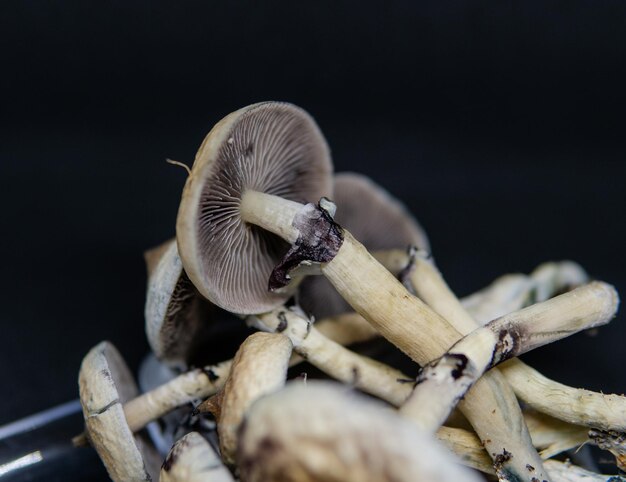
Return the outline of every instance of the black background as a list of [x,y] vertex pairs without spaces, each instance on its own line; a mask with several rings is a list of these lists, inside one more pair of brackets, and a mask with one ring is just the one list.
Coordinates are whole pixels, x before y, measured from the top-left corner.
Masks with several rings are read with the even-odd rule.
[[[217,120],[232,110],[260,100],[289,100],[313,113],[331,145],[336,169],[364,172],[405,202],[427,230],[440,268],[457,294],[469,294],[505,272],[527,272],[543,261],[569,258],[580,262],[593,276],[612,283],[626,293],[626,272],[623,255],[626,242],[625,146],[626,8],[622,1],[463,2],[446,2],[174,2],[2,2],[0,9],[1,88],[0,197],[2,220],[0,283],[0,424],[77,397],[77,374],[82,356],[103,338],[114,342],[134,369],[147,350],[143,329],[144,273],[142,251],[172,236],[177,208],[186,173],[164,162],[167,156],[190,164],[203,137]],[[596,337],[578,335],[525,357],[546,374],[573,385],[622,394],[626,387],[623,314]]]

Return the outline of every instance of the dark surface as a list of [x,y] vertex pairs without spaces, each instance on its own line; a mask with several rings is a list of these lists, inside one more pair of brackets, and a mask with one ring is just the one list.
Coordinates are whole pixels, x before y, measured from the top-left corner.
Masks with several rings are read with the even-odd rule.
[[[172,236],[185,170],[165,164],[166,156],[189,164],[205,133],[225,114],[249,103],[270,99],[294,101],[315,115],[331,146],[337,170],[354,170],[368,175],[405,202],[427,229],[440,268],[458,294],[467,294],[506,272],[529,271],[542,261],[569,258],[578,261],[596,277],[615,284],[621,293],[626,293],[626,270],[622,256],[626,240],[625,148],[626,8],[623,2],[532,2],[513,6],[507,2],[400,2],[368,6],[355,2],[225,2],[221,3],[117,2],[96,5],[27,1],[0,6],[1,87],[0,198],[3,225],[0,330],[0,376],[5,387],[0,402],[0,424],[76,397],[78,365],[88,349],[104,338],[112,340],[134,369],[148,348],[143,333],[144,268],[141,251]],[[545,373],[564,382],[606,392],[626,390],[623,314],[595,338],[579,335],[525,356]]]

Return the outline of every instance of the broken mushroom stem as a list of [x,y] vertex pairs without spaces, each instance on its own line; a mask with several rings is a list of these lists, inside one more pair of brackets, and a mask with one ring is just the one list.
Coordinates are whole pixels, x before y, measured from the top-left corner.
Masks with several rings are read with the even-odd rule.
[[[530,276],[530,286],[514,275],[507,275],[497,280],[490,286],[470,296],[459,303],[432,261],[425,256],[416,256],[410,276],[411,282],[419,296],[438,313],[446,313],[447,319],[458,331],[467,334],[480,325],[487,323],[490,316],[498,316],[519,309],[536,300],[542,301],[558,293],[587,280],[587,276],[579,265],[570,261],[545,263],[536,268]],[[536,410],[572,424],[588,426],[602,430],[626,431],[626,396],[614,394],[605,394],[568,386],[550,379],[515,357],[499,365],[498,369],[511,386],[517,397]],[[467,312],[462,306],[467,305]]]
[[612,286],[599,282],[593,282],[567,293],[492,321],[486,325],[473,331],[460,340],[442,357],[424,367],[417,380],[417,386],[400,411],[424,430],[433,431],[442,425],[456,404],[483,373],[503,361],[581,331],[608,323],[615,315],[618,304],[618,295]]

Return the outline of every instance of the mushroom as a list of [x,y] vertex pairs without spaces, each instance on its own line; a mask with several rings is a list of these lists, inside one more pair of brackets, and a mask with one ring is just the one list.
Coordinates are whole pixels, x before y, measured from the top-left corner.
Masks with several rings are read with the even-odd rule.
[[[225,117],[213,128],[200,147],[185,186],[177,220],[177,239],[185,271],[201,293],[215,304],[234,313],[246,314],[266,312],[284,303],[291,295],[295,286],[281,292],[268,292],[267,281],[273,269],[288,246],[282,239],[258,226],[261,218],[270,218],[274,224],[290,226],[291,209],[282,209],[282,203],[297,209],[302,201],[316,200],[332,193],[331,173],[332,167],[328,146],[315,121],[303,110],[289,103],[265,102],[243,108]],[[253,193],[276,196],[280,203],[275,203]]]
[[222,462],[218,455],[208,442],[197,432],[191,432],[182,437],[173,446],[162,465],[159,482],[234,482],[235,480],[229,471]]
[[[393,250],[402,249],[401,256],[395,258],[404,261],[404,248],[410,245],[417,245],[420,249],[429,250],[429,243],[426,233],[409,212],[404,205],[367,177],[356,173],[347,172],[334,175],[334,200],[338,208],[334,218],[336,222],[347,229],[371,252],[380,260],[385,255],[384,265],[390,270]],[[323,276],[310,276],[301,283],[299,294],[299,301],[304,310],[313,314],[318,318],[323,318],[351,310],[350,306]]]
[[[293,199],[315,199],[315,189],[308,189],[305,196],[295,181],[304,177],[303,172],[312,175],[316,189],[329,181],[330,162],[326,145],[317,127],[308,116],[294,106],[278,103],[262,103],[244,108],[229,115],[215,126],[202,144],[184,188],[177,220],[177,238],[184,267],[197,288],[215,304],[229,310],[251,314],[267,311],[282,304],[289,295],[283,292],[290,279],[289,271],[303,263],[318,263],[323,273],[346,301],[385,337],[419,364],[425,364],[443,354],[449,345],[460,338],[460,334],[435,312],[411,294],[346,230],[332,220],[333,204],[323,199],[316,205],[303,205]],[[500,408],[512,413],[520,410],[512,395],[503,408],[500,393],[507,388],[502,383],[479,382],[468,394],[461,408],[485,441],[494,458],[513,444],[516,454],[504,464],[513,477],[528,478],[525,464],[541,467],[541,462],[532,446],[521,416],[516,424],[494,430],[492,410]],[[272,249],[268,240],[275,239],[271,232],[293,245],[280,262],[271,270],[278,257],[278,249]],[[258,271],[249,266],[253,259],[264,267]],[[314,160],[324,167],[313,174]],[[267,293],[266,277],[270,271],[269,288],[275,293]],[[272,161],[273,169],[268,174],[266,165]],[[301,167],[305,159],[308,169]]]
[[175,240],[172,239],[146,252],[145,257],[148,270],[148,283],[145,308],[146,335],[152,350],[159,359],[179,369],[183,369],[190,365],[206,364],[207,354],[205,348],[211,340],[219,337],[223,353],[230,344],[235,349],[248,334],[245,325],[235,316],[213,305],[201,296],[191,282],[183,269]]
[[477,321],[490,321],[498,317],[526,306],[531,299],[535,284],[531,278],[523,274],[507,274],[498,278],[488,286],[460,300],[463,307]]
[[615,316],[619,298],[614,288],[604,283],[594,282],[567,293],[499,318],[473,331],[460,340],[442,357],[425,367],[418,378],[416,388],[401,409],[402,413],[424,430],[434,431],[444,422],[455,405],[484,372],[504,360],[515,357],[525,352],[583,330],[606,324]]
[[432,439],[406,423],[392,411],[349,390],[344,386],[328,382],[310,381],[306,385],[292,381],[285,389],[260,399],[251,407],[242,426],[238,450],[238,458],[242,480],[246,482],[296,481],[300,482],[326,480],[351,482],[416,481],[480,481],[477,474],[457,464],[455,458]]
[[280,334],[273,334],[260,332],[249,336],[242,344],[234,358],[230,375],[223,389],[217,396],[215,408],[221,455],[225,463],[234,465],[237,442],[237,432],[246,412],[252,403],[262,396],[279,390],[285,383],[288,365],[292,350],[292,345],[288,337]]
[[155,450],[140,435],[134,435],[126,420],[122,404],[137,396],[138,391],[131,374],[123,359],[117,350],[110,342],[104,341],[93,348],[84,358],[79,373],[80,398],[88,437],[104,464],[110,477],[115,481],[148,481],[158,473],[159,459]]

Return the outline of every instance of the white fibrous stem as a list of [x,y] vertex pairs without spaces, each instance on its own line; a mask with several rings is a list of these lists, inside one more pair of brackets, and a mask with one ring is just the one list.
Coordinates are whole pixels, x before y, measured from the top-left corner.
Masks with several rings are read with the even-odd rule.
[[530,304],[534,285],[533,281],[527,275],[521,274],[508,274],[498,278],[488,286],[460,300],[463,307],[471,316],[475,320],[482,324],[482,320],[489,321],[508,313],[515,311]]
[[[591,427],[601,430],[616,430],[622,432],[626,432],[626,397],[618,394],[607,394],[571,387],[550,379],[518,359],[512,359],[501,364],[498,368],[512,387],[517,397],[536,410],[572,424]],[[500,278],[489,287],[470,296],[469,310],[481,325],[493,319],[480,315],[486,313],[500,315],[523,307],[527,302],[521,297],[513,296],[519,289],[507,281],[503,283]],[[575,263],[566,261],[558,263],[545,263],[533,271],[534,289],[543,298],[547,298],[587,280],[583,270]],[[443,300],[436,297],[427,301],[437,311],[442,308]],[[517,299],[518,305],[509,303],[513,299]]]
[[[626,423],[626,397],[618,395],[610,395],[569,387],[547,378],[518,359],[511,359],[501,364],[497,369],[505,378],[517,397],[536,410],[573,424],[598,428],[604,430],[613,430],[624,431]],[[547,298],[561,291],[566,290],[587,279],[582,269],[576,263],[568,262],[546,263],[535,270],[530,288],[524,288],[528,294],[520,296],[520,284],[505,278],[504,284],[500,279],[489,288],[481,291],[473,296],[473,302],[469,304],[477,309],[476,318],[481,325],[490,320],[486,318],[480,318],[481,314],[489,313],[500,315],[512,309],[518,309],[538,298]],[[466,333],[474,329],[470,324],[473,318],[454,301],[455,297],[431,261],[419,255],[414,261],[414,267],[410,276],[416,291],[435,311],[446,313],[450,322],[460,331]],[[520,306],[511,303],[516,299]],[[492,295],[499,292],[499,296]]]
[[507,361],[500,365],[500,370],[512,386],[517,396],[534,409],[541,412],[573,424],[582,425],[603,430],[617,430],[621,432],[626,431],[626,399],[625,395],[605,394],[588,390],[575,388],[553,381],[519,360],[513,359]]
[[380,362],[353,352],[322,334],[303,313],[280,307],[266,314],[249,317],[250,323],[258,329],[271,332],[279,332],[289,337],[293,344],[294,350],[307,361],[331,377],[382,399],[396,406],[402,405],[411,392],[413,384],[407,384],[408,377],[401,372]]
[[292,244],[296,242],[299,235],[299,231],[293,227],[293,221],[295,216],[299,213],[302,208],[301,204],[274,196],[251,190],[247,190],[242,195],[239,208],[242,220],[246,222],[263,228],[279,236],[288,242]]
[[575,448],[579,448],[589,441],[588,432],[588,428],[567,423],[563,421],[535,411],[528,410],[524,412],[525,420],[531,434],[534,446],[540,450],[540,455],[544,460],[555,456],[567,450]]
[[279,390],[285,383],[288,365],[292,350],[292,345],[288,337],[278,334],[264,333],[260,332],[250,335],[241,345],[234,358],[231,372],[222,391],[217,396],[216,415],[221,455],[224,462],[228,464],[234,464],[237,444],[237,432],[247,410],[254,402],[263,396]]
[[223,386],[230,372],[232,359],[221,363],[203,368],[195,369],[180,375],[166,383],[127,402],[124,406],[124,411],[128,424],[133,432],[139,431],[152,421],[157,419],[176,408],[194,400],[205,398],[214,394]]
[[571,261],[562,261],[560,262],[550,262],[544,263],[537,267],[529,276],[533,283],[535,302],[545,301],[557,293],[570,290],[588,281],[588,276],[582,267],[576,263]]
[[[489,286],[461,300],[463,306],[479,324],[483,324],[494,319],[534,303],[544,301],[558,294],[572,289],[589,281],[588,276],[580,265],[572,261],[562,261],[560,262],[549,262],[539,265],[530,275],[516,274],[508,274],[497,279]],[[443,309],[443,303],[437,304]]]
[[[321,264],[322,272],[343,298],[387,339],[419,364],[423,365],[443,354],[449,346],[461,337],[460,333],[449,325],[444,319],[416,297],[411,295],[396,278],[370,255],[367,251],[347,230],[342,230],[343,238],[332,258]],[[506,384],[488,375],[479,381],[469,392],[460,408],[480,435],[491,457],[500,462],[501,473],[503,477],[531,480],[532,476],[547,479],[541,468],[541,460],[532,445],[521,415],[513,416],[520,409],[514,397],[503,402],[502,391],[507,389]],[[300,212],[292,216],[293,202],[284,203],[293,220],[292,227],[298,231],[297,237],[281,224],[286,218],[266,217],[267,205],[277,206],[283,201],[271,195],[256,193],[253,201],[242,203],[241,214],[244,219],[257,224],[291,242],[296,238],[294,249],[309,243],[317,247],[324,239],[303,239],[302,233],[310,231],[311,226],[306,219],[317,220],[311,205],[305,205]],[[315,234],[331,233],[332,227],[329,223],[326,229],[316,229]],[[537,471],[529,474],[526,465],[537,467]],[[501,413],[497,418],[493,416],[494,410]]]
[[418,378],[418,383],[412,395],[400,411],[425,430],[434,431],[444,422],[458,401],[483,373],[500,362],[583,330],[607,323],[615,314],[619,300],[615,289],[604,283],[594,282],[570,292],[497,319],[475,330],[456,343],[443,357],[425,367]]

